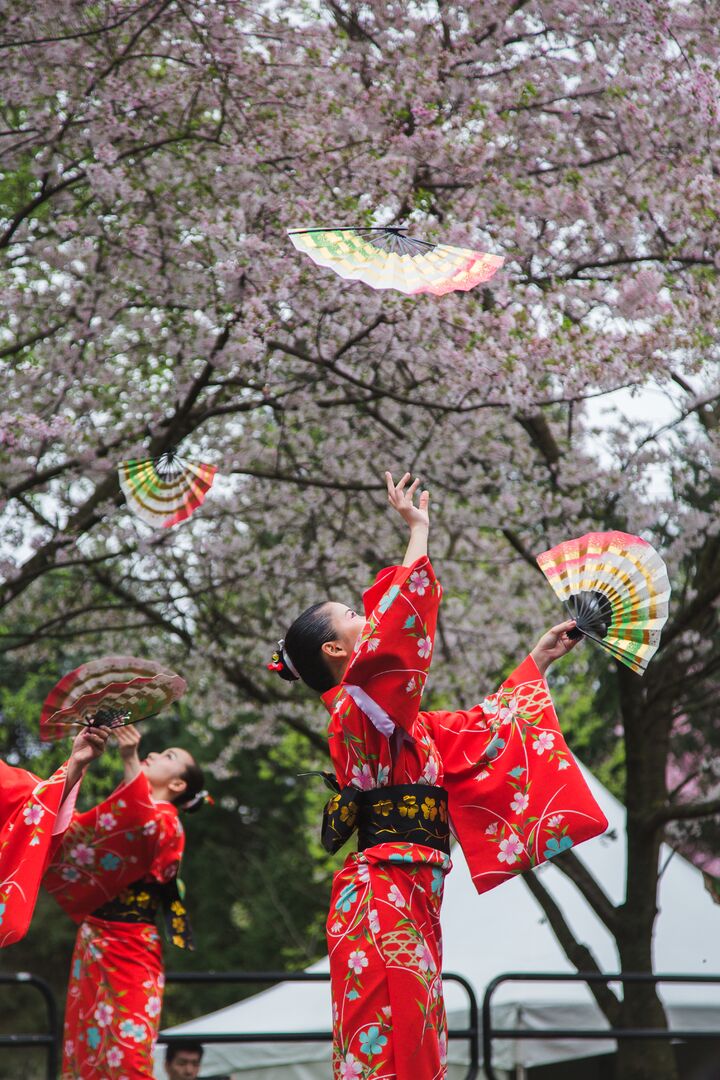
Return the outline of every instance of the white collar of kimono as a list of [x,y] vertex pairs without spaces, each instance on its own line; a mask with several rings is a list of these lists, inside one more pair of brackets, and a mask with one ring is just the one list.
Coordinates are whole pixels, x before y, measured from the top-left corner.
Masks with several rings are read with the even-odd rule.
[[379,733],[389,738],[393,735],[396,726],[385,710],[359,686],[352,684],[345,684],[345,690],[357,705],[365,714]]

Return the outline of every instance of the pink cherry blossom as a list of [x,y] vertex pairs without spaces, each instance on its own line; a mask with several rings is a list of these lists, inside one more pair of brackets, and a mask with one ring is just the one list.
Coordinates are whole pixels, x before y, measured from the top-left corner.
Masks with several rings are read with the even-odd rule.
[[45,812],[43,808],[37,804],[31,804],[23,809],[23,817],[26,825],[37,825],[42,819]]
[[77,863],[82,866],[90,866],[94,864],[95,858],[95,853],[93,848],[83,843],[78,843],[70,849],[70,856]]
[[415,570],[410,576],[408,585],[409,591],[415,593],[420,597],[424,596],[430,584],[429,576],[425,570]]
[[433,644],[431,637],[429,635],[418,640],[417,649],[419,657],[423,659],[426,659],[431,655]]
[[401,908],[406,906],[406,902],[397,885],[392,883],[388,892],[388,900],[397,907]]
[[501,841],[499,845],[499,850],[497,858],[501,862],[506,862],[509,866],[515,863],[523,851],[523,846],[518,837],[514,834],[510,834],[509,836]]
[[415,955],[418,959],[418,963],[421,970],[425,972],[436,972],[436,965],[431,950],[425,943],[419,943],[415,949]]
[[368,967],[369,961],[366,952],[363,950],[359,949],[351,952],[348,958],[348,965],[353,972],[357,975],[361,974],[364,968]]
[[524,793],[516,792],[510,804],[510,809],[517,814],[521,813],[528,807],[529,801],[529,795]]
[[554,748],[555,734],[551,732],[541,731],[532,742],[532,746],[536,753],[540,756],[546,751],[550,751]]
[[104,1002],[102,1002],[97,1005],[94,1012],[94,1016],[97,1022],[98,1026],[103,1027],[109,1026],[112,1022],[114,1014],[114,1010],[112,1006]]
[[363,1075],[363,1065],[355,1057],[352,1053],[348,1053],[344,1059],[340,1062],[339,1069],[340,1080],[356,1080]]
[[104,830],[110,830],[117,824],[117,820],[113,814],[106,812],[98,815],[98,827]]

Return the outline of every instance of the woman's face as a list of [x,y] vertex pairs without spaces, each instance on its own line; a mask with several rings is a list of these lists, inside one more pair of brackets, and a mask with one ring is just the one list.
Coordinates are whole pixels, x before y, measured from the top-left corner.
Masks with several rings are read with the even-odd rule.
[[[151,787],[163,789],[169,787],[173,788],[185,783],[182,779],[188,767],[194,760],[188,752],[179,747],[173,747],[160,752],[152,752],[141,762],[141,766],[146,775]],[[184,787],[174,793],[180,794]]]
[[337,602],[328,602],[327,607],[337,640],[351,658],[365,622],[364,618],[345,605]]

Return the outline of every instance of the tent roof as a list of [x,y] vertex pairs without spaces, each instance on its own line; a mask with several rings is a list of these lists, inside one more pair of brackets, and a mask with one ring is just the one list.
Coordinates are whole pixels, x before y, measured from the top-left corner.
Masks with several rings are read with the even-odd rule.
[[[452,871],[447,879],[442,913],[444,970],[464,975],[471,983],[480,1002],[488,982],[503,972],[573,972],[544,915],[520,877],[479,897],[476,893],[460,847],[454,847]],[[654,938],[655,972],[720,975],[720,910],[703,887],[702,874],[678,854],[663,845],[660,857],[659,913]],[[170,1030],[200,1038],[204,1032],[326,1030],[330,1024],[329,985],[285,983],[236,1004]],[[575,983],[507,983],[494,993],[496,1022],[509,1026],[605,1026],[585,985]],[[585,777],[610,822],[606,834],[583,844],[576,852],[615,905],[623,902],[626,848],[624,807],[588,772]],[[551,863],[536,871],[558,904],[577,939],[589,947],[603,971],[618,971],[619,961],[613,939],[571,881]],[[215,1068],[253,1069],[267,1065],[328,1060],[328,1048],[303,1044],[239,1045],[207,1048],[205,1075]],[[720,986],[665,986],[660,989],[675,1026],[720,1027]],[[557,1045],[536,1041],[498,1044],[497,1065],[537,1064],[612,1050],[613,1043],[564,1042]],[[446,1002],[451,1025],[467,1024],[467,997],[457,984],[447,983]],[[327,957],[307,970],[328,970]],[[300,1070],[295,1076],[322,1075]]]

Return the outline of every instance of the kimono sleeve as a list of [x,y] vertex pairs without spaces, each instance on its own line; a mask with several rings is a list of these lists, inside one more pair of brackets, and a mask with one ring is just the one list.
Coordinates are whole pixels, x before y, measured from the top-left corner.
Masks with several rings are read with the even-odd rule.
[[184,849],[185,839],[184,831],[175,807],[170,804],[158,804],[155,821],[157,826],[156,837],[156,843],[152,863],[149,869],[149,876],[162,883],[170,881],[177,877]]
[[4,947],[20,940],[26,933],[31,920],[43,874],[50,858],[57,821],[64,800],[67,768],[66,763],[45,781],[24,770],[14,768],[0,761],[0,947]]
[[409,732],[417,715],[431,661],[438,611],[442,590],[428,558],[423,556],[409,567],[391,567],[381,572],[364,597],[367,618],[356,647],[356,653],[343,678],[342,686],[381,733],[389,736],[397,726]]
[[469,711],[426,713],[422,718],[435,741],[442,758],[453,826],[465,854],[476,889],[482,893],[514,875],[524,872],[605,831],[608,824],[562,734],[546,682],[530,656],[510,676],[497,692]]

